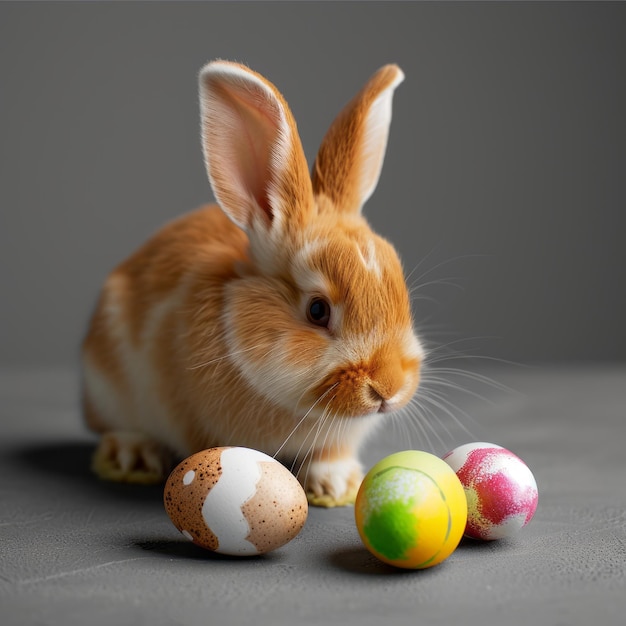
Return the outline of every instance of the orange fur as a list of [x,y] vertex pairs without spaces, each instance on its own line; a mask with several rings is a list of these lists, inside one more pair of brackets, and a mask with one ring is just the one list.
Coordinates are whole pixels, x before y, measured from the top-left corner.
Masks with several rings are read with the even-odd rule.
[[[390,65],[377,73],[339,118],[323,142],[311,182],[293,118],[283,98],[267,80],[241,66],[220,62],[208,65],[201,75],[203,102],[203,139],[209,176],[220,206],[204,207],[165,226],[112,272],[104,288],[83,345],[85,418],[92,429],[102,433],[130,431],[168,446],[181,456],[222,444],[254,447],[294,464],[313,502],[329,505],[351,501],[362,473],[355,456],[364,437],[382,419],[377,413],[399,408],[410,399],[418,384],[421,349],[413,333],[409,299],[400,262],[391,244],[373,234],[360,212],[363,169],[358,167],[369,107],[397,78],[398,69]],[[332,311],[328,329],[310,324],[305,314],[309,299],[322,296],[330,300]],[[111,465],[129,463],[125,458],[107,458],[101,453],[96,470],[105,477],[121,475]],[[140,480],[130,467],[128,480]],[[385,134],[378,148],[384,152]]]

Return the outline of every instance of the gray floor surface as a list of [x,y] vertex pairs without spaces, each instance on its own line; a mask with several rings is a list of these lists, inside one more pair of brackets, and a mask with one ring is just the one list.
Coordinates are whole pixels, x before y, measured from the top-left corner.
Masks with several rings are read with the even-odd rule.
[[1,625],[198,624],[337,624],[354,625],[383,624],[625,625],[626,615],[626,366],[597,366],[561,368],[500,368],[487,371],[467,369],[468,375],[448,373],[465,391],[445,387],[431,388],[457,407],[448,412],[431,404],[438,424],[424,434],[415,422],[392,420],[372,439],[362,457],[367,467],[393,451],[413,447],[440,453],[467,441],[486,440],[508,447],[524,459],[536,475],[540,493],[539,506],[533,522],[512,540],[487,543],[464,541],[445,563],[425,571],[395,570],[377,561],[360,543],[351,508],[328,510],[312,509],[304,529],[294,541],[269,555],[245,559],[219,557],[195,547],[178,534],[163,510],[161,489],[105,484],[92,477],[87,467],[94,440],[79,421],[77,374],[66,371],[0,372],[0,621]]

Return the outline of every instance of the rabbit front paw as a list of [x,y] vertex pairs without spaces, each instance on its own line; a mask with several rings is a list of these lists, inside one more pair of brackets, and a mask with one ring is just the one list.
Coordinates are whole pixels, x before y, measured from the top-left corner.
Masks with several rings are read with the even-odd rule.
[[330,507],[343,506],[354,504],[358,490],[363,478],[363,473],[360,463],[353,458],[334,460],[312,460],[305,471],[304,487],[308,500],[311,505],[330,508]]

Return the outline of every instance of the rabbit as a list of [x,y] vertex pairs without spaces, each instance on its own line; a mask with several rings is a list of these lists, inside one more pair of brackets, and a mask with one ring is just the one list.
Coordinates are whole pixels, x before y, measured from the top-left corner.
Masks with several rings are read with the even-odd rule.
[[394,90],[405,78],[398,65],[386,65],[376,72],[333,122],[321,145],[310,174],[293,116],[282,94],[268,80],[242,64],[219,60],[204,65],[199,74],[202,149],[209,180],[218,204],[201,207],[165,225],[107,277],[91,320],[81,350],[83,412],[87,426],[100,435],[91,466],[102,479],[136,483],[163,482],[176,460],[204,449],[220,446],[246,446],[274,456],[297,475],[311,504],[329,507],[353,503],[364,474],[358,451],[389,413],[406,405],[417,390],[424,351],[415,331],[402,265],[393,246],[371,230],[360,210],[377,185],[386,149]]

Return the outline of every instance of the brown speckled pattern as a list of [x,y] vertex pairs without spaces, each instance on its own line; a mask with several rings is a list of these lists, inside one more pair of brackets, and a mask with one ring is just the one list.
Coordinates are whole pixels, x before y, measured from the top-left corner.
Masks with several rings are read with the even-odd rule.
[[272,463],[260,462],[261,477],[257,484],[256,493],[242,507],[242,511],[249,523],[250,531],[246,539],[256,546],[260,554],[268,552],[285,544],[295,537],[301,530],[307,518],[308,512],[308,503],[305,494],[297,480],[286,468],[278,463]]
[[[207,527],[202,514],[202,507],[207,495],[220,479],[222,472],[220,461],[221,453],[227,448],[217,448],[199,452],[182,461],[171,473],[166,483],[164,491],[164,505],[168,515],[178,530],[188,532],[195,543],[210,550],[216,551],[219,545],[218,540],[214,533]],[[194,480],[188,485],[184,484],[183,479],[189,470],[195,471]]]

